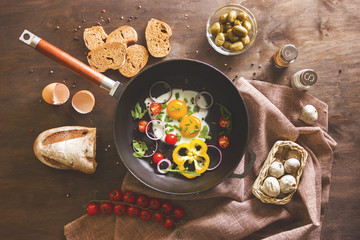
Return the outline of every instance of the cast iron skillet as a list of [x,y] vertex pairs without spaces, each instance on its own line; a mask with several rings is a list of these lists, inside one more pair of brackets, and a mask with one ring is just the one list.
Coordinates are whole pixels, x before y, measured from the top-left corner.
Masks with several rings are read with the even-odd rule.
[[[68,68],[77,74],[109,91],[111,95],[118,98],[113,119],[114,138],[119,156],[129,171],[142,183],[155,190],[169,194],[180,195],[195,194],[209,189],[217,185],[229,177],[245,177],[251,169],[255,160],[255,154],[247,145],[249,130],[249,122],[246,107],[243,99],[233,83],[220,71],[208,64],[194,60],[182,59],[163,61],[144,69],[126,85],[114,81],[101,74],[33,34],[26,30],[21,35],[20,40],[33,47],[40,52]],[[173,88],[180,88],[186,90],[193,90],[198,92],[207,91],[211,93],[215,103],[219,103],[225,106],[232,112],[233,128],[229,137],[231,142],[230,146],[223,151],[223,162],[216,170],[204,172],[199,178],[188,179],[179,174],[170,173],[166,175],[157,174],[149,159],[139,159],[133,156],[133,151],[131,143],[137,133],[136,128],[139,120],[134,120],[131,116],[131,112],[138,101],[145,108],[144,101],[152,84],[159,81],[165,81]],[[218,135],[221,130],[210,122],[217,122],[220,117],[218,107],[214,104],[205,120],[210,127],[211,140],[206,142],[217,146]],[[233,173],[247,149],[250,153],[250,161],[244,173],[240,174]],[[162,152],[168,151],[169,146],[159,141],[159,147]],[[172,157],[170,152],[167,156]]]

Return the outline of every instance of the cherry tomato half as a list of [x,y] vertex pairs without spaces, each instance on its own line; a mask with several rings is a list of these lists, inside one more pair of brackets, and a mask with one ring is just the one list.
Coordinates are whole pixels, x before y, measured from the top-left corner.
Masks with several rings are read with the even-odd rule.
[[163,220],[163,216],[159,213],[155,212],[152,216],[154,221],[159,223],[160,222]]
[[123,201],[126,203],[133,204],[135,202],[136,198],[136,197],[135,193],[134,193],[130,191],[126,192],[125,192],[123,197]]
[[121,190],[117,189],[115,189],[111,191],[109,195],[110,202],[111,201],[117,201],[117,202],[121,201],[122,197],[122,193]]
[[113,206],[112,203],[108,202],[102,202],[100,206],[100,209],[102,213],[106,215],[111,214],[113,210]]
[[163,226],[168,229],[169,229],[173,228],[175,224],[174,225],[174,220],[171,218],[165,218],[165,221]]
[[99,207],[98,204],[91,202],[93,203],[89,203],[87,206],[87,213],[89,216],[93,216],[97,215],[99,211]]
[[137,217],[139,215],[140,211],[140,209],[138,207],[134,206],[129,206],[127,209],[127,214],[131,217]]
[[141,210],[140,217],[143,221],[148,221],[150,220],[152,215],[150,211],[146,209],[142,209],[144,210]]
[[229,147],[230,142],[229,138],[225,135],[224,135],[220,137],[218,141],[219,142],[219,146],[224,149],[227,149],[225,148]]
[[165,142],[168,144],[173,145],[175,145],[177,141],[177,136],[174,134],[167,134],[165,138]]
[[[141,120],[138,125],[139,131],[145,133],[145,129],[147,124],[148,124],[148,122],[144,120]],[[149,131],[150,127],[150,125],[148,125],[147,131]]]
[[161,206],[161,210],[162,212],[167,214],[171,212],[173,208],[173,206],[171,202],[167,201],[165,201]]
[[154,114],[159,114],[161,112],[162,108],[161,104],[159,103],[154,102],[150,104],[150,111]]
[[224,116],[222,116],[220,117],[218,122],[219,122],[220,127],[225,129],[229,127],[228,126],[230,125],[230,120],[226,120],[226,117]]
[[185,212],[183,208],[181,207],[175,207],[173,211],[174,214],[176,219],[180,219],[184,217]]
[[119,215],[120,216],[124,215],[126,211],[126,205],[124,204],[119,203],[114,206],[114,210],[115,214]]
[[149,208],[153,210],[158,210],[160,208],[161,204],[160,200],[156,198],[151,198],[149,202]]
[[149,200],[147,196],[143,194],[142,194],[138,196],[136,200],[136,204],[141,207],[145,207],[144,208],[148,206]]
[[159,153],[155,153],[152,158],[153,161],[156,165],[160,160],[164,159],[164,155],[163,154],[158,152]]

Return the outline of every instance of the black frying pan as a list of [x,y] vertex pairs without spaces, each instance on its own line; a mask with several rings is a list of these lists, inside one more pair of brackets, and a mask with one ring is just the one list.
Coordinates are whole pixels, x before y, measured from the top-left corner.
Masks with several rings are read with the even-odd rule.
[[[255,160],[255,155],[247,145],[249,122],[245,103],[239,92],[229,79],[220,71],[208,64],[198,61],[185,59],[162,61],[143,70],[126,85],[121,84],[110,79],[67,54],[31,33],[25,30],[19,39],[40,52],[68,68],[77,74],[109,91],[111,95],[118,98],[114,114],[114,136],[118,154],[129,171],[140,181],[151,188],[164,193],[180,195],[199,193],[215,186],[229,177],[245,177],[252,167]],[[233,128],[229,137],[231,142],[230,146],[223,151],[223,162],[216,170],[204,172],[199,178],[188,179],[179,174],[170,173],[166,175],[158,174],[149,160],[134,158],[131,143],[137,133],[136,129],[138,122],[132,119],[131,112],[138,101],[145,109],[144,101],[151,86],[158,81],[165,81],[173,88],[180,88],[186,90],[193,90],[198,92],[207,91],[212,94],[214,101],[226,106],[232,112]],[[210,127],[211,140],[206,142],[217,146],[218,135],[221,130],[210,123],[217,122],[220,115],[215,103],[205,120]],[[246,170],[241,175],[233,173],[248,148],[250,150],[251,160]],[[164,153],[169,150],[169,146],[163,143],[159,143],[159,149]],[[188,79],[188,84],[183,80]],[[167,157],[172,157],[170,152]]]

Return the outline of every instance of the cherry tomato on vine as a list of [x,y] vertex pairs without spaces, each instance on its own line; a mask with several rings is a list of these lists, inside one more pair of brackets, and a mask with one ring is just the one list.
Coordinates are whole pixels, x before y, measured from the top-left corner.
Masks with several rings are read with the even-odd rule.
[[119,215],[120,216],[124,215],[126,211],[126,205],[124,204],[119,203],[114,205],[114,210],[115,214]]
[[148,206],[149,200],[149,199],[146,195],[142,194],[138,196],[136,200],[136,204],[141,207],[145,207],[144,208]]
[[230,124],[230,120],[226,120],[226,117],[224,116],[222,116],[220,117],[218,122],[219,122],[220,127],[225,129],[226,127],[227,129]]
[[175,224],[174,225],[174,220],[171,218],[165,218],[165,221],[163,226],[168,229],[169,229],[173,228]]
[[127,208],[127,212],[128,216],[133,217],[137,217],[139,215],[140,211],[141,210],[137,207],[135,206],[130,206]]
[[102,202],[100,205],[100,209],[102,213],[106,215],[111,214],[113,210],[113,206],[112,203],[108,202]]
[[[143,120],[141,120],[138,125],[139,131],[145,133],[146,126],[148,123],[147,121]],[[148,125],[147,130],[148,132],[150,128],[150,125]]]
[[146,209],[142,209],[140,214],[140,218],[144,221],[148,221],[150,220],[152,215],[150,211]]
[[123,201],[126,203],[132,204],[135,203],[136,198],[136,194],[134,192],[128,191],[124,193],[123,197]]
[[160,160],[164,159],[164,155],[161,153],[158,152],[154,154],[152,158],[153,161],[156,165]]
[[121,190],[117,189],[115,189],[111,191],[109,195],[110,202],[111,201],[121,201],[122,197],[122,193]]
[[98,204],[97,204],[93,202],[92,202],[88,204],[87,205],[87,213],[89,216],[93,216],[97,215],[99,211],[99,207]]
[[164,202],[161,206],[161,212],[168,214],[169,213],[172,211],[173,207],[172,203],[168,201]]
[[154,221],[159,223],[160,222],[163,220],[163,216],[159,213],[155,212],[152,216]]
[[154,102],[150,104],[150,111],[154,114],[159,114],[161,112],[162,108],[161,104],[159,103]]
[[220,137],[218,141],[219,142],[219,146],[224,149],[227,149],[225,148],[229,147],[230,142],[229,138],[225,135],[224,135]]
[[158,210],[160,208],[161,204],[160,200],[156,198],[151,198],[149,202],[149,208],[153,210]]
[[177,141],[177,136],[174,134],[167,134],[165,138],[165,142],[168,144],[173,145],[175,145]]
[[183,208],[181,207],[175,207],[173,211],[174,214],[176,219],[182,219],[184,216],[185,212]]

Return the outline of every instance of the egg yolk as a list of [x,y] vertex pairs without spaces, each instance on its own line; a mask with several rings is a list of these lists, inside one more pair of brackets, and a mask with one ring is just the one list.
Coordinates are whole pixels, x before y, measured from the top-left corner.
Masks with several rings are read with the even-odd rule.
[[186,137],[192,138],[196,137],[199,133],[201,129],[201,121],[195,116],[185,116],[181,121],[179,127],[180,125],[181,130],[181,134]]
[[173,100],[169,102],[167,106],[167,115],[173,119],[177,120],[186,116],[188,110],[185,102],[181,100]]

